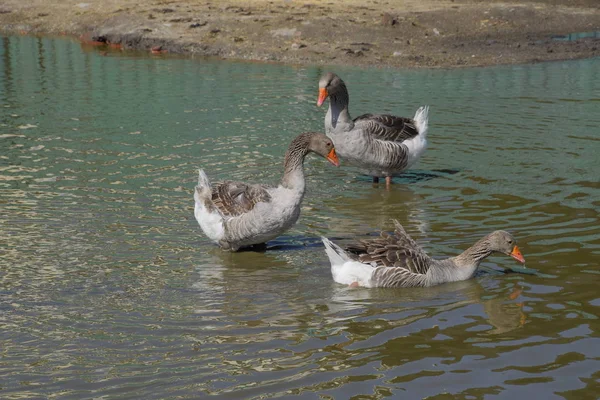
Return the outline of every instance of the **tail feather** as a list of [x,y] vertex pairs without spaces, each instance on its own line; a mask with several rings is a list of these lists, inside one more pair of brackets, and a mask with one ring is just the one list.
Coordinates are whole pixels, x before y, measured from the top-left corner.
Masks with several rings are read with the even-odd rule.
[[331,270],[334,281],[341,284],[365,287],[372,287],[371,278],[373,271],[373,267],[368,264],[364,264],[358,261],[353,260],[343,249],[326,238],[322,237],[326,252],[331,264]]
[[426,136],[428,129],[428,118],[429,106],[426,105],[419,108],[416,112],[414,118],[415,123],[420,135]]
[[203,170],[199,169],[199,176],[198,183],[194,191],[194,199],[195,201],[194,214],[197,221],[205,235],[216,243],[222,245],[221,241],[225,236],[225,228],[222,216],[211,200],[212,196],[212,190],[210,182],[207,176]]
[[198,185],[196,185],[202,188],[203,187],[209,187],[211,186],[210,181],[203,169],[199,169],[198,171],[199,173]]
[[203,169],[198,170],[199,174],[198,183],[195,189],[194,193],[194,197],[196,201],[200,201],[201,196],[206,197],[211,191],[211,184],[209,179]]
[[325,250],[332,265],[338,265],[351,260],[351,258],[345,253],[343,249],[325,237],[321,237],[322,240],[325,246]]

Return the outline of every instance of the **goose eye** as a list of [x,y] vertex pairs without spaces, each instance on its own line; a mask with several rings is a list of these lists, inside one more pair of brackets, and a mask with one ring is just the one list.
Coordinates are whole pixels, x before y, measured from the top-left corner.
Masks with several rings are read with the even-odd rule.
[[508,244],[511,245],[513,244],[513,240],[508,240]]

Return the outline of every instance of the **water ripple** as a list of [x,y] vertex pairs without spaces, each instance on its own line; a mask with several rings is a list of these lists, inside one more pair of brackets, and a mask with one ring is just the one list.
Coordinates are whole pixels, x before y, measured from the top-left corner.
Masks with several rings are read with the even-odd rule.
[[[598,60],[448,71],[410,71],[338,69],[350,88],[352,115],[380,111],[409,116],[421,104],[431,105],[430,148],[414,170],[397,180],[389,192],[351,167],[334,168],[314,155],[306,161],[307,193],[298,225],[270,244],[266,252],[225,253],[201,235],[193,214],[192,190],[200,167],[214,180],[233,179],[276,184],[282,175],[283,153],[294,136],[303,131],[322,131],[324,110],[315,107],[317,81],[324,69],[169,58],[106,57],[82,51],[76,42],[16,36],[0,40],[0,143],[2,147],[0,228],[4,242],[0,267],[0,398],[198,398],[209,394],[217,398],[323,398],[444,397],[476,398],[493,397],[586,398],[597,395],[599,344],[595,328],[598,316],[597,263],[600,247],[598,184]],[[318,236],[326,235],[341,243],[392,229],[394,217],[435,257],[452,256],[495,228],[513,231],[527,260],[528,274],[501,274],[515,263],[506,256],[492,256],[483,263],[484,271],[471,281],[413,290],[367,290],[335,285]]]

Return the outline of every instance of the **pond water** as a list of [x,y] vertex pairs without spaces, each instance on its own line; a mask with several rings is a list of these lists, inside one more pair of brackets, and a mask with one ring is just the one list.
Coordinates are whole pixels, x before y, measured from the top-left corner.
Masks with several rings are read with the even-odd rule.
[[[283,154],[292,137],[306,130],[323,130],[324,109],[316,107],[318,77],[329,68],[119,55],[84,51],[73,41],[26,37],[0,37],[0,216],[2,240],[0,270],[0,398],[123,399],[201,398],[210,395],[226,399],[284,398],[288,399],[465,398],[595,398],[600,391],[599,287],[600,231],[600,59],[476,69],[404,71],[334,67],[349,86],[351,114],[382,111],[411,117],[419,105],[430,104],[429,148],[412,172],[396,180],[389,191],[346,165],[336,169],[319,157],[307,157],[307,191],[299,224],[263,252],[226,253],[215,247],[203,235],[193,216],[193,189],[201,166],[213,180],[232,179],[276,184],[281,175]],[[495,228],[514,232],[533,275],[492,273],[517,264],[507,256],[492,256],[483,263],[485,271],[473,280],[426,289],[357,289],[334,284],[319,237],[323,234],[340,242],[392,228],[391,218],[397,218],[432,256],[453,256]]]

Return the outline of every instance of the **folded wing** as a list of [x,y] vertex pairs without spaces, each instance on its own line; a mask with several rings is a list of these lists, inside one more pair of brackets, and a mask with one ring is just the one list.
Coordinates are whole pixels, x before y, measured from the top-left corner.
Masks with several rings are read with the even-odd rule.
[[[394,219],[395,229],[393,236],[382,231],[380,238],[360,240],[355,243],[348,246],[347,251],[354,253],[357,257],[359,261],[379,267],[394,268],[398,268],[403,269],[410,273],[422,275],[426,274],[432,264],[432,260],[426,253],[406,232],[400,223]],[[377,272],[379,275],[383,272]],[[398,272],[400,274],[407,274]]]
[[414,120],[407,118],[384,114],[364,114],[354,119],[355,126],[358,126],[374,139],[384,141],[399,143],[412,138],[416,137],[419,133]]
[[233,217],[246,213],[252,210],[258,203],[271,201],[271,196],[268,191],[269,186],[254,184],[246,184],[242,182],[225,181],[225,182],[215,184],[212,189],[212,200],[214,204],[224,216]]

